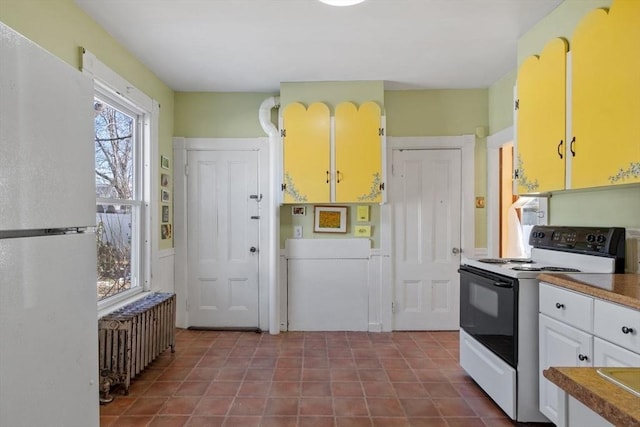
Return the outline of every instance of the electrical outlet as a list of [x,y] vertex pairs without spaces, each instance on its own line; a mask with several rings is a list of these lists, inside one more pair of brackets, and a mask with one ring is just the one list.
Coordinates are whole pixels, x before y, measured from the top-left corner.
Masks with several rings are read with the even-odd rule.
[[301,226],[294,226],[294,230],[293,235],[294,238],[299,239],[303,237],[303,227]]

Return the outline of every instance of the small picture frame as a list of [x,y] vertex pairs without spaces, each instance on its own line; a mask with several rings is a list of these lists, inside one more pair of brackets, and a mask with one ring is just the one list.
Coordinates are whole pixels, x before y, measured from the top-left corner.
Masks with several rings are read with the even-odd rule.
[[168,190],[162,189],[161,192],[161,201],[164,202],[170,202],[170,193]]
[[304,206],[292,206],[292,216],[305,216],[306,214],[306,207]]
[[161,238],[162,240],[171,239],[172,237],[172,225],[170,224],[162,224],[161,227]]
[[167,205],[162,205],[162,222],[164,223],[168,223],[169,221],[169,206]]
[[161,160],[160,164],[162,169],[169,169],[170,167],[169,158],[163,155],[161,155]]
[[169,175],[164,173],[162,173],[161,176],[161,186],[164,187],[168,187],[169,181]]
[[347,223],[347,206],[314,206],[314,232],[321,233],[346,233]]

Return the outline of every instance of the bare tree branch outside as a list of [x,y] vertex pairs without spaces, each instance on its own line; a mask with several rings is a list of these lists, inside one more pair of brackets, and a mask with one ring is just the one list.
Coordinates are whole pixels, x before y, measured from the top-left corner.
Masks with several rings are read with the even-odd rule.
[[102,199],[111,199],[108,204],[98,202],[96,212],[97,265],[97,296],[100,300],[131,288],[131,252],[133,211],[130,203],[134,198],[134,169],[135,119],[100,100],[96,99],[94,103],[95,117],[95,151],[96,197]]

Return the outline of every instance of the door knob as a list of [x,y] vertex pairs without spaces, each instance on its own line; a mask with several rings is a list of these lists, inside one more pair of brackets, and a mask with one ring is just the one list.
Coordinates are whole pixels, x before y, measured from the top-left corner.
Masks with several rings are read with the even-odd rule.
[[252,253],[255,253],[259,250],[254,246],[253,245],[250,249],[251,254]]
[[455,248],[455,246],[452,250],[453,255],[454,254],[458,254],[462,253],[462,250],[459,248]]

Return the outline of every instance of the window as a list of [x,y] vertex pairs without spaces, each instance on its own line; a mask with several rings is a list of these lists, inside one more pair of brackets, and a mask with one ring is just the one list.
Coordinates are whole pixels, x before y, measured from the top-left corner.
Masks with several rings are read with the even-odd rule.
[[142,197],[140,145],[144,142],[140,131],[142,121],[139,114],[103,96],[94,98],[96,213],[97,266],[97,296],[99,301],[140,286],[140,270],[142,231],[141,219],[144,202]]
[[95,132],[96,234],[97,252],[97,295],[99,312],[150,288],[152,244],[157,251],[157,239],[151,239],[151,230],[159,230],[158,218],[152,217],[150,205],[159,201],[151,196],[158,187],[152,184],[151,176],[155,170],[150,159],[155,158],[158,136],[159,104],[116,73],[87,50],[83,49],[83,73],[93,78],[95,90],[93,107]]

